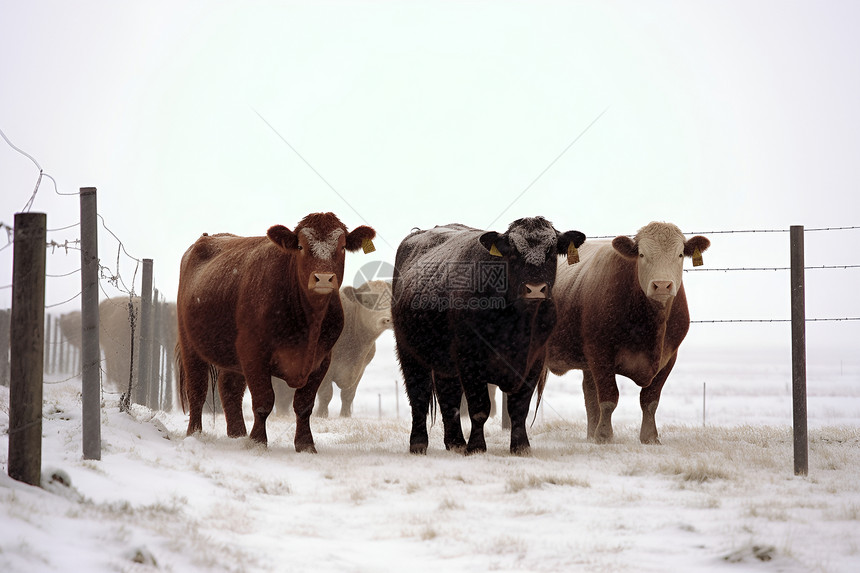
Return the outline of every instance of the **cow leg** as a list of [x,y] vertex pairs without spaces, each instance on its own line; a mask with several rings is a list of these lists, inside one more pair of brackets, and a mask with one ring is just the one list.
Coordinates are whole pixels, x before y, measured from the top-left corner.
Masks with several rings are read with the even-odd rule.
[[329,405],[333,396],[333,380],[328,374],[320,385],[317,394],[317,401],[316,416],[324,418],[328,418],[329,414]]
[[220,369],[218,379],[218,388],[221,402],[227,424],[227,435],[230,437],[241,437],[247,435],[246,425],[243,416],[242,404],[246,386],[244,378],[241,374]]
[[401,351],[398,345],[397,352],[404,379],[404,383],[411,408],[412,418],[412,427],[410,437],[410,452],[414,454],[426,454],[428,445],[427,419],[432,395],[432,375],[431,370],[420,363],[406,351]]
[[186,351],[183,347],[182,351],[182,366],[184,379],[184,390],[189,409],[189,421],[187,431],[187,436],[202,431],[202,413],[208,389],[209,375],[209,365],[192,351]]
[[444,443],[447,450],[465,454],[466,444],[460,419],[461,399],[463,392],[462,386],[458,377],[444,377],[436,373],[434,376],[436,392],[444,427]]
[[294,410],[296,418],[295,448],[297,452],[317,453],[310,426],[310,418],[318,390],[331,362],[330,352],[320,365],[318,369],[311,373],[305,386],[296,390],[294,401]]
[[482,453],[487,451],[484,430],[484,425],[489,417],[490,405],[489,395],[486,389],[486,385],[481,384],[481,387],[475,389],[474,393],[468,393],[467,397],[471,427],[469,440],[466,449],[466,454]]
[[612,441],[613,435],[613,430],[611,420],[612,414],[617,405],[619,394],[614,372],[610,370],[595,368],[595,365],[591,364],[589,366],[595,382],[597,397],[597,403],[599,415],[593,438],[596,443],[608,443]]
[[543,363],[539,362],[534,365],[520,389],[515,392],[508,394],[508,411],[511,423],[511,437],[510,452],[515,455],[530,455],[530,443],[527,435],[526,424],[530,403],[539,379],[543,370]]
[[293,402],[295,390],[287,385],[285,381],[279,378],[273,377],[272,380],[273,389],[275,396],[275,401],[274,412],[279,417],[288,417],[293,410]]
[[[485,452],[487,449],[484,432],[484,425],[489,417],[490,409],[490,401],[484,365],[478,361],[469,360],[459,364],[460,387],[465,394],[471,426],[469,439],[465,451],[466,455]],[[459,415],[456,419],[459,428]],[[459,402],[459,395],[456,401]]]
[[254,417],[254,423],[250,435],[251,440],[267,445],[266,421],[273,409],[275,397],[271,377],[267,371],[256,368],[253,362],[249,365],[243,364],[247,384],[251,394]]
[[583,378],[582,385],[587,417],[587,440],[594,440],[600,416],[600,411],[598,403],[597,387],[590,370],[586,366],[583,370]]
[[640,441],[644,444],[660,444],[655,418],[655,414],[658,407],[662,389],[673,367],[677,357],[677,352],[652,381],[650,385],[641,389],[640,394],[640,404],[643,414],[642,423],[640,431]]
[[341,409],[340,416],[346,418],[352,417],[352,406],[357,389],[358,379],[356,379],[352,385],[340,389]]

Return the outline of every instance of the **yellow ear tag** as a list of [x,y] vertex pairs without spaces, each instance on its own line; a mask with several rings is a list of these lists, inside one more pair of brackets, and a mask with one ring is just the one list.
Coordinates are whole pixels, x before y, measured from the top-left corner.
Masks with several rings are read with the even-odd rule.
[[577,247],[571,242],[568,249],[567,256],[568,265],[572,265],[578,263],[580,259]]
[[362,240],[362,248],[364,253],[366,254],[376,251],[375,247],[371,239],[366,238]]
[[497,248],[495,244],[493,244],[488,252],[492,255],[498,257],[502,257],[501,253]]
[[698,248],[696,248],[692,256],[692,262],[694,267],[701,266],[703,265],[703,259],[702,254]]

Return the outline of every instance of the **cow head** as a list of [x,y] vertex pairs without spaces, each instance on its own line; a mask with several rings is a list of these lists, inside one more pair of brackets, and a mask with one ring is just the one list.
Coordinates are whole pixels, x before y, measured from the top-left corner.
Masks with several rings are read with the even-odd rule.
[[341,296],[344,301],[344,305],[349,304],[354,305],[355,319],[365,332],[370,332],[374,337],[378,337],[384,331],[392,328],[391,308],[392,300],[392,288],[390,282],[379,280],[366,281],[358,288],[347,286],[341,290]]
[[687,241],[679,228],[671,223],[653,222],[639,230],[634,239],[624,236],[616,237],[612,242],[614,249],[623,256],[637,261],[636,270],[640,287],[648,298],[662,306],[674,299],[682,283],[683,261],[685,256],[692,257],[697,250],[702,254],[710,245],[710,241],[702,236],[694,236]]
[[555,281],[557,264],[557,255],[566,254],[571,244],[578,248],[585,240],[585,235],[578,231],[557,232],[552,223],[541,217],[519,219],[513,222],[505,233],[487,232],[480,236],[480,242],[485,249],[505,262],[507,283],[507,297],[510,302],[519,298],[538,301],[550,298],[552,287]]
[[375,237],[375,230],[366,226],[359,226],[349,233],[343,223],[332,213],[315,213],[307,216],[299,222],[294,232],[282,225],[276,225],[270,228],[267,233],[268,238],[284,251],[295,256],[298,269],[298,279],[309,295],[329,295],[337,292],[343,280],[345,257],[345,251],[353,252],[362,247],[363,243]]

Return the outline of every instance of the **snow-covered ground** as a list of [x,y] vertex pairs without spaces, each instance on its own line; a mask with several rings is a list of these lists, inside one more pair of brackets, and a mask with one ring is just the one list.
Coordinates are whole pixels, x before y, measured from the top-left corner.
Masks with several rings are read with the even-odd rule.
[[269,448],[226,437],[223,417],[204,417],[204,434],[185,438],[186,417],[180,411],[119,413],[118,396],[105,392],[102,413],[102,460],[81,460],[80,379],[45,384],[42,489],[7,478],[9,393],[0,387],[0,572],[76,571],[356,571],[785,571],[860,572],[860,356],[849,359],[830,352],[811,352],[808,370],[810,476],[793,476],[790,355],[785,351],[684,349],[656,414],[663,445],[645,447],[638,442],[639,407],[635,385],[622,378],[613,445],[587,443],[579,374],[549,379],[543,407],[529,431],[533,455],[521,459],[508,454],[509,436],[496,416],[487,426],[488,454],[465,457],[444,451],[439,419],[432,429],[428,456],[408,455],[409,414],[405,396],[396,392],[397,368],[388,333],[359,387],[352,419],[312,419],[318,455],[297,454],[293,447],[294,424],[287,418],[269,419]]

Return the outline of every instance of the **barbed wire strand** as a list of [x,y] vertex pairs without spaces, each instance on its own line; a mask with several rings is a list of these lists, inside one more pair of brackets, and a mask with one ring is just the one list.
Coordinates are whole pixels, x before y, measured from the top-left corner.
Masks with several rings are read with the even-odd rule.
[[[706,231],[684,232],[685,235],[705,235],[728,234],[765,233],[788,233],[791,229],[748,229],[744,230],[718,230]],[[842,226],[838,227],[804,228],[806,232],[858,230],[860,226]],[[587,238],[594,240],[600,239],[613,239],[618,236],[623,236],[634,237],[636,233],[624,235],[609,235],[591,236]]]
[[48,229],[45,231],[50,232],[56,232],[70,229],[76,227],[80,225],[80,222],[76,222],[67,226],[53,229]]
[[[782,271],[791,270],[791,267],[731,267],[727,268],[685,268],[683,272],[711,272],[720,271],[724,272],[733,271]],[[860,265],[823,265],[819,266],[805,266],[803,270],[840,269],[838,270],[847,269],[860,268]]]
[[64,274],[54,275],[56,274],[46,274],[46,277],[51,278],[63,278],[80,272],[81,270],[82,269],[78,268]]
[[[690,324],[706,324],[729,323],[787,323],[792,322],[792,319],[718,319],[714,320],[691,320]],[[806,318],[804,322],[832,322],[855,321],[860,321],[860,317],[830,317],[828,318]]]
[[70,298],[62,302],[56,303],[55,304],[45,305],[44,309],[48,309],[60,306],[68,303],[77,298],[81,296],[82,292],[78,292],[77,294]]

